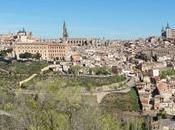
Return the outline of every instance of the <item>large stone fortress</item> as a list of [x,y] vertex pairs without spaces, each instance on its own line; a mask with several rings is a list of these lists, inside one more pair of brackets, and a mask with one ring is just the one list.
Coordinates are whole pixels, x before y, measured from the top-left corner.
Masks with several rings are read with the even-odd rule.
[[25,43],[23,42],[28,43],[30,43],[35,41],[35,39],[33,37],[32,32],[28,32],[23,28],[24,29],[20,30],[16,33],[1,34],[0,37],[0,43],[13,44],[14,43],[21,42]]
[[161,33],[163,39],[175,39],[175,29],[171,28],[167,22],[167,26],[165,29],[163,26]]

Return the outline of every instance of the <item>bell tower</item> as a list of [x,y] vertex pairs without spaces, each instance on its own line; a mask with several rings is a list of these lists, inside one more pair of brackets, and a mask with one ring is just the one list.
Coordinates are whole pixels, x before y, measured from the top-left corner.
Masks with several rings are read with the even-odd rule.
[[69,37],[68,34],[66,24],[64,20],[63,27],[63,39],[67,39]]

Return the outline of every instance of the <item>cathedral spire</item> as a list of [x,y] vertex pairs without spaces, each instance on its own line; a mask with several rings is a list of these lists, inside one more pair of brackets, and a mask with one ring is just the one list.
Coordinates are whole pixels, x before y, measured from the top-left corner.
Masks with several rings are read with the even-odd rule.
[[167,23],[167,27],[165,28],[169,29],[170,27],[168,21]]
[[63,27],[63,38],[68,38],[68,34],[66,24],[64,20]]

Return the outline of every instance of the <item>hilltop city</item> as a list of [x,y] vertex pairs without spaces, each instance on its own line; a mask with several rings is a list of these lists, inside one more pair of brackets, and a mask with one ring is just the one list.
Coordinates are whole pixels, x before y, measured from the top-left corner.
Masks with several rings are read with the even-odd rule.
[[[37,102],[40,98],[40,93],[44,93],[48,88],[43,91],[41,84],[42,82],[44,87],[47,83],[52,84],[51,79],[56,77],[60,78],[61,85],[69,86],[69,84],[73,86],[83,86],[80,91],[81,95],[96,97],[90,104],[88,99],[84,99],[83,103],[95,106],[101,106],[109,111],[109,109],[121,111],[122,115],[118,114],[121,125],[122,124],[120,128],[124,128],[128,118],[133,120],[133,117],[137,117],[140,121],[143,120],[143,126],[149,130],[174,130],[175,126],[175,30],[168,24],[160,30],[160,36],[150,36],[146,38],[140,38],[133,40],[113,40],[102,38],[81,38],[83,37],[74,38],[69,35],[69,30],[64,21],[62,29],[62,37],[55,39],[41,39],[34,36],[33,32],[29,32],[23,28],[15,33],[0,34],[0,72],[3,83],[0,83],[8,93],[14,95],[15,99],[11,104],[13,104],[15,100],[19,100],[18,102],[23,102],[19,95],[32,95]],[[10,100],[6,105],[5,101],[8,99],[0,100],[0,104],[5,107],[0,107],[0,115],[6,116],[11,119],[11,115],[18,107],[14,105],[15,109],[9,104]],[[23,119],[20,123],[20,127],[24,126],[28,130],[28,124]],[[31,100],[27,103],[32,103],[32,110],[37,106],[35,101]],[[61,106],[67,107],[63,102],[63,104],[58,107],[59,111],[62,111]],[[73,80],[75,80],[79,83],[70,83]],[[131,92],[129,99],[126,95]],[[85,130],[80,127],[76,130]],[[6,79],[1,75],[7,75]],[[136,130],[134,124],[132,130]],[[40,103],[45,102],[43,98]],[[31,130],[36,130],[32,129],[35,125],[31,126]],[[43,128],[38,126],[39,130]],[[125,95],[125,99],[121,97]],[[49,105],[53,101],[49,101]],[[52,85],[53,89],[56,86]],[[77,110],[80,107],[76,106]],[[40,64],[38,68],[36,66]],[[38,85],[38,88],[34,87]],[[48,91],[55,92],[53,90]],[[141,130],[139,127],[137,130]],[[49,98],[48,94],[46,97]]]

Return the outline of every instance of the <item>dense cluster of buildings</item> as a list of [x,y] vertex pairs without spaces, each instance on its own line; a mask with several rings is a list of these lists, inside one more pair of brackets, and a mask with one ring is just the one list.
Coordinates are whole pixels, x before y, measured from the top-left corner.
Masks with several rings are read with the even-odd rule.
[[[155,130],[173,130],[175,125],[175,121],[172,119],[175,114],[175,79],[173,73],[175,66],[175,62],[174,58],[175,54],[174,47],[175,47],[174,40],[172,39],[162,39],[153,37],[147,40],[143,41],[139,44],[135,43],[131,43],[137,45],[134,49],[135,52],[140,55],[140,56],[135,59],[137,62],[137,66],[139,67],[139,71],[135,73],[136,82],[136,86],[138,93],[143,113],[147,115],[150,115],[153,119],[151,122],[152,129]],[[167,115],[166,116],[168,117],[161,117],[163,116]],[[154,39],[153,41],[151,40],[150,39]],[[165,121],[166,123],[163,122]]]
[[[149,66],[148,63],[142,63],[144,67],[148,65],[147,69],[141,69],[144,70],[139,73],[137,73],[136,80],[137,85],[136,86],[138,93],[143,113],[153,118],[151,122],[152,128],[154,130],[164,130],[168,129],[169,130],[173,130],[175,123],[172,119],[175,114],[175,79],[173,75],[171,76],[162,77],[162,72],[164,71],[166,72],[167,70],[174,71],[174,64],[170,67],[167,66],[169,61],[165,61],[166,63],[165,65],[162,61],[162,63],[149,62]],[[168,122],[167,123],[166,125],[163,121],[164,121]],[[163,116],[168,116],[166,117],[161,117]],[[152,64],[151,66],[150,68],[150,64]]]
[[[64,62],[63,67],[70,65],[77,65],[86,68],[102,67],[109,68],[116,67],[119,74],[123,74],[129,77],[133,77],[135,80],[139,98],[140,104],[144,113],[148,113],[148,115],[153,116],[161,112],[165,112],[166,114],[171,116],[175,116],[175,79],[173,76],[161,77],[162,71],[169,69],[174,70],[175,66],[175,29],[172,29],[168,24],[165,29],[163,28],[161,32],[162,33],[161,37],[155,37],[155,36],[144,39],[140,39],[128,41],[116,40],[111,41],[103,39],[97,38],[70,38],[65,23],[63,25],[63,34],[62,38],[54,39],[37,39],[33,37],[31,32],[27,32],[23,29],[15,34],[0,35],[0,50],[5,50],[9,48],[13,48],[13,56],[17,58],[17,59],[21,59],[20,55],[26,53],[37,54],[41,55],[41,60],[54,61],[60,61]],[[161,128],[163,130],[171,130],[170,128],[174,127],[174,123],[170,120],[165,121],[170,123],[164,124],[162,120],[158,120],[160,121],[156,124],[156,120],[152,122],[154,128],[157,130]]]
[[[72,50],[72,47],[81,46],[102,46],[110,43],[108,42],[104,39],[96,38],[71,38],[69,37],[65,22],[64,21],[63,28],[63,34],[62,38],[54,39],[38,39],[33,37],[32,32],[28,32],[24,29],[21,30],[16,33],[12,33],[0,35],[0,50],[4,50],[9,48],[13,48],[13,55],[17,57],[17,59],[20,59],[20,54],[27,53],[35,54],[37,53],[41,54],[41,59],[44,60],[50,61],[57,60],[61,60],[70,59],[71,54],[73,54],[73,52],[68,52],[68,50]],[[69,57],[69,58],[67,57],[68,55]]]

